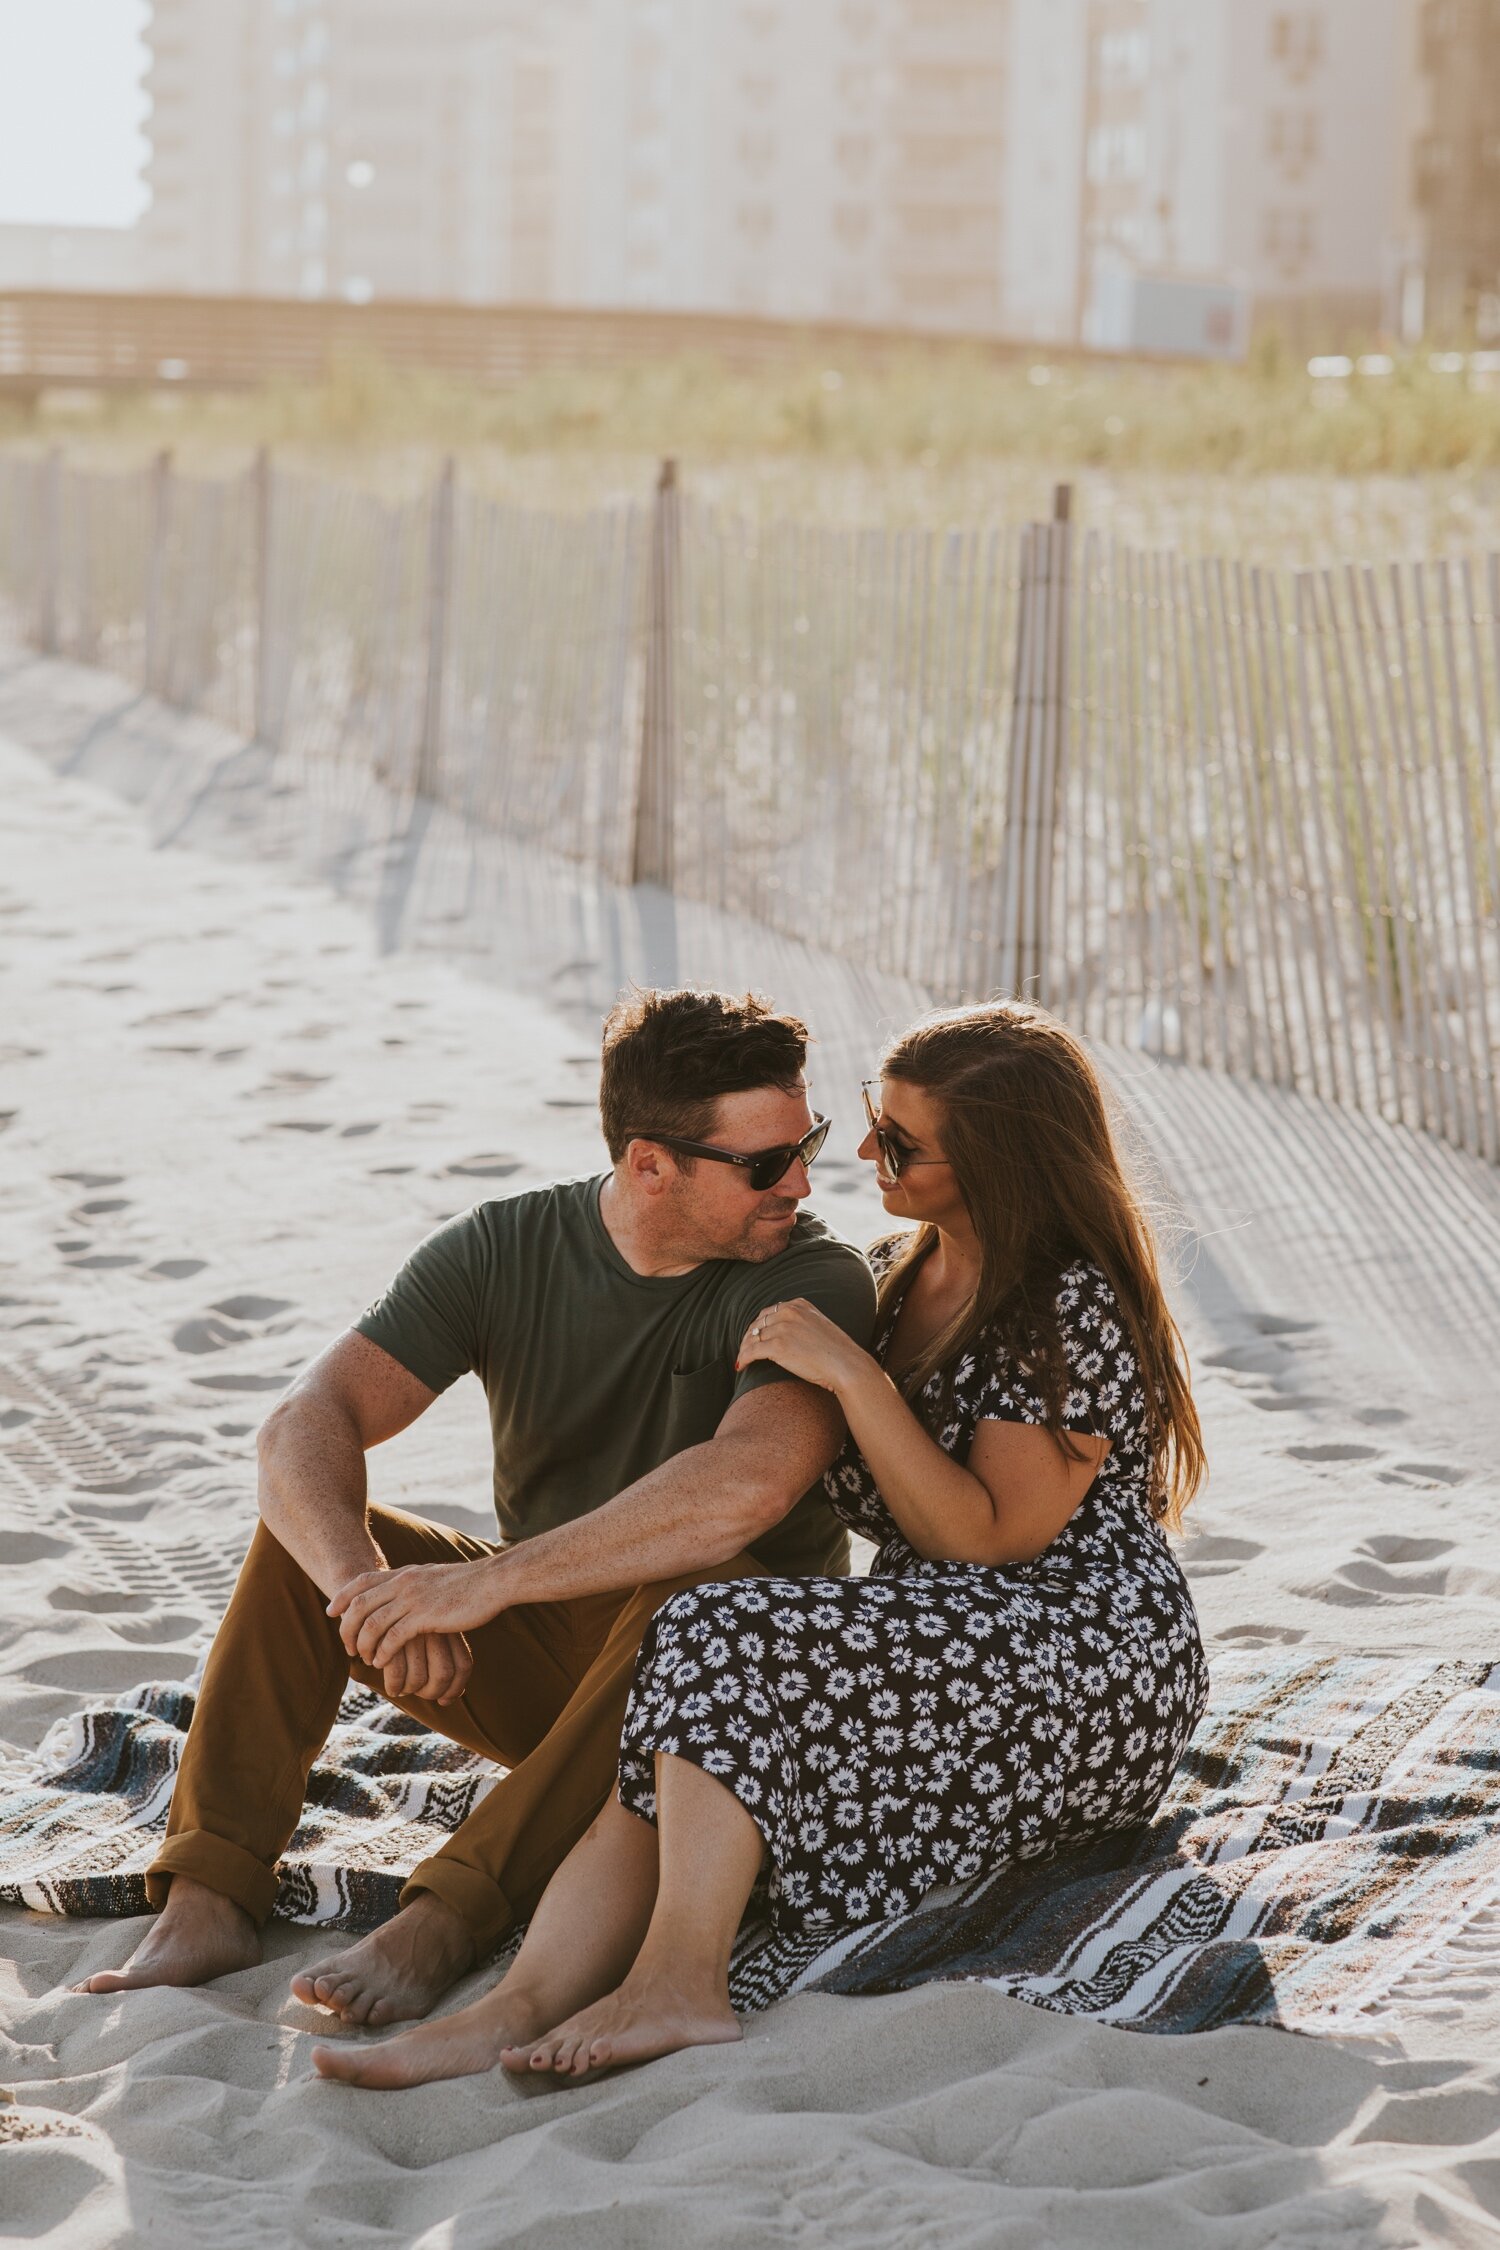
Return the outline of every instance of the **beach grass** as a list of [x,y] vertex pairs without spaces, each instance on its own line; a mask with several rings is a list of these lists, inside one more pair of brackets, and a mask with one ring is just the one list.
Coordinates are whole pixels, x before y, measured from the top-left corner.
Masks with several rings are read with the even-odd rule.
[[1018,520],[1048,513],[1055,484],[1072,483],[1078,514],[1134,543],[1289,563],[1483,550],[1500,544],[1500,375],[1417,353],[1329,380],[1271,336],[1239,367],[1033,355],[1000,362],[971,348],[947,346],[745,372],[700,355],[549,372],[500,387],[345,358],[318,384],[279,382],[243,392],[50,393],[31,414],[0,405],[0,439],[27,446],[58,444],[102,464],[170,446],[184,472],[224,473],[257,446],[389,492],[420,488],[443,453],[458,454],[466,482],[540,507],[573,509],[648,493],[661,457],[672,454],[698,496],[768,519],[925,526]]

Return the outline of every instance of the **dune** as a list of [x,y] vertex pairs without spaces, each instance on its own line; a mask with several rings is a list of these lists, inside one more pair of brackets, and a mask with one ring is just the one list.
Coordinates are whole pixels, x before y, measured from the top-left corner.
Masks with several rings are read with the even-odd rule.
[[[14,656],[0,684],[0,1564],[0,1735],[26,1752],[55,1720],[143,1680],[186,1678],[211,1632],[253,1520],[253,1430],[268,1401],[436,1221],[473,1201],[597,1164],[593,1036],[601,1002],[629,972],[765,984],[814,1019],[820,1103],[838,1120],[819,1203],[856,1240],[876,1232],[881,1215],[854,1162],[857,1078],[917,995],[667,900],[620,900],[442,828],[396,836],[371,802],[322,807],[278,789],[207,723],[168,715],[99,675]],[[201,1991],[76,1998],[68,1983],[125,1957],[133,1924],[1,1913],[0,2232],[62,2250],[249,2242],[644,2250],[799,2243],[883,2247],[1480,2244],[1500,2240],[1500,1910],[1479,1914],[1338,2039],[1251,2028],[1144,2038],[953,1984],[868,2000],[804,1994],[748,2020],[745,2039],[565,2094],[484,2078],[377,2097],[311,2079],[308,2052],[328,2022],[288,1998],[288,1977],[327,1941],[273,1924],[264,1965]],[[1181,1233],[1180,1297],[1214,1471],[1185,1552],[1210,1646],[1500,1656],[1493,1308],[1500,1288],[1500,1175],[1433,1142],[1288,1096],[1116,1055],[1105,1059]],[[372,1464],[376,1494],[476,1530],[486,1525],[487,1426],[476,1389],[462,1384]]]

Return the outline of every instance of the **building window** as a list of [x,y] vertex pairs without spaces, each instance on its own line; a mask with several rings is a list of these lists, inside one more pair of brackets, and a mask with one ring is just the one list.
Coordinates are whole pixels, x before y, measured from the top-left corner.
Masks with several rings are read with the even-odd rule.
[[1136,87],[1145,84],[1149,63],[1149,34],[1143,29],[1102,33],[1097,46],[1097,67],[1099,82],[1106,89]]
[[1441,199],[1453,170],[1453,146],[1451,140],[1439,135],[1427,135],[1418,141],[1414,154],[1414,184],[1416,200],[1420,206],[1427,207]]
[[1283,279],[1294,280],[1301,276],[1313,257],[1316,245],[1315,215],[1310,209],[1271,209],[1264,216],[1262,235],[1264,254]]
[[1321,146],[1321,120],[1316,112],[1303,109],[1277,109],[1270,113],[1267,123],[1267,148],[1270,159],[1290,177],[1299,178],[1317,161]]
[[1097,185],[1129,183],[1138,181],[1144,176],[1146,168],[1146,145],[1144,129],[1137,124],[1113,124],[1099,127],[1089,136],[1087,160],[1088,180]]
[[741,166],[755,178],[764,177],[774,164],[776,153],[776,138],[772,132],[763,130],[747,130],[740,133],[737,142],[737,154]]
[[740,74],[738,89],[741,98],[749,107],[761,109],[769,107],[775,99],[776,83],[774,76],[767,74]]
[[869,241],[872,229],[872,217],[868,206],[844,204],[835,207],[833,215],[833,231],[838,242],[845,251],[854,252],[863,248]]
[[846,134],[836,137],[835,151],[840,170],[852,180],[861,181],[867,177],[873,160],[874,142],[869,134]]
[[737,233],[755,248],[763,248],[769,240],[774,229],[774,211],[768,203],[742,203],[737,208],[735,222]]
[[876,8],[866,0],[847,0],[840,8],[840,17],[843,28],[848,37],[856,42],[868,40],[875,26]]
[[1283,67],[1294,80],[1304,79],[1320,66],[1324,59],[1324,32],[1321,12],[1311,7],[1292,10],[1279,10],[1272,16],[1270,28],[1270,46],[1272,59]]

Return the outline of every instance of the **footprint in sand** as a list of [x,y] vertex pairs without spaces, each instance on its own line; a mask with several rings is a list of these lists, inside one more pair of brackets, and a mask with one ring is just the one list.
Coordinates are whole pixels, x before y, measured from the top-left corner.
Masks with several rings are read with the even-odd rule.
[[1369,1427],[1393,1427],[1407,1422],[1410,1418],[1406,1411],[1393,1407],[1372,1407],[1359,1410],[1354,1417],[1362,1424]]
[[185,1679],[193,1673],[197,1659],[190,1649],[151,1646],[134,1648],[64,1649],[36,1659],[21,1668],[19,1676],[30,1685],[62,1688],[93,1694],[116,1694],[139,1686],[143,1678]]
[[1254,1315],[1253,1325],[1264,1336],[1278,1338],[1314,1333],[1319,1324],[1271,1314]]
[[1304,1630],[1277,1625],[1244,1624],[1225,1629],[1216,1636],[1218,1641],[1248,1647],[1279,1645],[1295,1645],[1307,1637]]
[[184,1322],[174,1332],[172,1342],[178,1351],[196,1355],[211,1353],[251,1340],[251,1331],[211,1314]]
[[1446,1568],[1425,1570],[1401,1565],[1388,1547],[1383,1554],[1371,1540],[1326,1579],[1295,1586],[1291,1590],[1302,1597],[1342,1607],[1385,1606],[1393,1601],[1406,1602],[1418,1597],[1437,1598],[1448,1593],[1450,1573]]
[[[174,1348],[190,1356],[205,1356],[288,1332],[297,1320],[277,1317],[296,1313],[292,1301],[244,1292],[217,1302],[205,1313],[182,1322],[173,1332]],[[193,1386],[219,1392],[240,1393],[281,1392],[293,1378],[294,1369],[275,1372],[229,1372],[192,1378]]]
[[192,1258],[171,1258],[159,1261],[147,1270],[150,1275],[170,1280],[187,1279],[206,1269],[206,1261]]
[[445,1167],[445,1173],[450,1176],[481,1178],[505,1178],[522,1169],[522,1161],[511,1156],[494,1154],[481,1154],[454,1162]]
[[1391,1534],[1372,1537],[1362,1544],[1361,1553],[1383,1563],[1394,1564],[1431,1561],[1454,1551],[1452,1542],[1436,1538]]
[[1282,1394],[1270,1393],[1251,1396],[1248,1403],[1262,1411],[1273,1413],[1282,1413],[1318,1409],[1332,1402],[1320,1395],[1304,1394]]
[[1203,1577],[1227,1574],[1265,1551],[1260,1543],[1221,1534],[1202,1534],[1192,1537],[1183,1552],[1184,1566],[1191,1577]]
[[1284,1348],[1273,1340],[1242,1343],[1205,1357],[1203,1365],[1235,1375],[1264,1376],[1285,1372],[1286,1364]]
[[0,1530],[0,1564],[19,1567],[39,1561],[52,1559],[72,1551],[73,1542],[66,1539],[57,1539],[40,1532]]
[[54,1179],[76,1185],[88,1191],[115,1187],[124,1184],[124,1176],[86,1171],[73,1171],[54,1174]]
[[1320,1464],[1356,1463],[1380,1458],[1379,1449],[1350,1443],[1323,1443],[1325,1444],[1295,1445],[1285,1448],[1285,1457],[1304,1462]]
[[1455,1487],[1468,1481],[1468,1471],[1447,1464],[1414,1462],[1397,1462],[1390,1471],[1380,1473],[1380,1482],[1418,1488]]
[[98,1589],[62,1584],[50,1590],[46,1598],[50,1607],[59,1611],[106,1615],[115,1614],[139,1614],[151,1611],[155,1605],[151,1595],[120,1588]]
[[210,1309],[230,1319],[262,1323],[272,1321],[280,1315],[295,1310],[293,1302],[249,1293],[242,1293],[218,1302]]

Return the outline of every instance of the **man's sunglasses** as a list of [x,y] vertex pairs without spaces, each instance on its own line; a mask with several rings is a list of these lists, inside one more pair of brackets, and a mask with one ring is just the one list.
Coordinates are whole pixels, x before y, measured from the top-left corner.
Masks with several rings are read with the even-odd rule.
[[808,1133],[799,1143],[781,1145],[750,1153],[739,1153],[660,1132],[643,1132],[636,1137],[658,1143],[676,1152],[732,1165],[746,1172],[748,1187],[755,1193],[765,1193],[775,1186],[799,1159],[805,1168],[810,1166],[820,1152],[831,1128],[831,1120],[819,1115]]
[[948,1160],[940,1158],[918,1156],[879,1123],[879,1111],[871,1096],[871,1088],[881,1085],[877,1078],[862,1082],[861,1093],[868,1126],[874,1137],[882,1163],[891,1180],[899,1179],[904,1169],[937,1164]]

